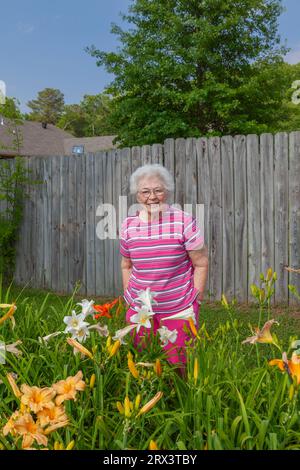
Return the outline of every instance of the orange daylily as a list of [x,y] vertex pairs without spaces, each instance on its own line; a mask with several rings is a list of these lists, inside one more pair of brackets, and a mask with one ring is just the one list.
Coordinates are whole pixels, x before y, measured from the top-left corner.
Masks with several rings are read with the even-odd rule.
[[95,310],[100,313],[95,314],[95,318],[97,319],[103,317],[112,318],[111,314],[109,312],[114,305],[119,301],[119,298],[118,298],[113,301],[112,302],[101,305],[93,305],[94,310]]
[[82,378],[83,376],[82,371],[78,371],[76,375],[68,377],[66,380],[62,380],[53,385],[53,389],[56,391],[57,395],[55,402],[58,406],[62,404],[64,400],[76,399],[76,395],[77,391],[83,391],[86,385]]
[[45,408],[53,408],[54,404],[51,399],[56,395],[54,388],[40,388],[35,386],[31,387],[26,384],[21,384],[21,390],[23,394],[21,398],[21,403],[26,406],[28,406],[35,414]]
[[274,359],[270,361],[269,360],[269,365],[274,366],[272,365],[277,365],[281,371],[286,371],[292,379],[296,376],[297,385],[300,385],[300,356],[295,353],[292,354],[292,359],[288,361],[286,353],[283,353],[282,358],[283,359]]
[[2,430],[4,436],[5,436],[10,433],[13,435],[16,435],[15,423],[17,419],[21,417],[22,415],[22,413],[18,410],[11,415],[11,416],[5,425]]
[[62,405],[58,406],[55,406],[51,408],[45,408],[37,413],[38,420],[41,427],[43,427],[49,424],[52,424],[68,420],[64,407]]
[[46,446],[48,441],[46,437],[42,428],[35,422],[30,414],[26,413],[15,421],[14,426],[15,431],[19,434],[23,436],[22,447],[23,449],[31,447],[32,443],[36,440],[38,444]]
[[246,338],[247,339],[242,342],[242,344],[247,343],[253,344],[258,342],[259,343],[272,343],[276,345],[275,341],[270,332],[270,328],[274,323],[279,324],[278,322],[273,319],[271,319],[265,323],[261,330],[260,329],[256,327],[255,330],[256,334],[253,336]]

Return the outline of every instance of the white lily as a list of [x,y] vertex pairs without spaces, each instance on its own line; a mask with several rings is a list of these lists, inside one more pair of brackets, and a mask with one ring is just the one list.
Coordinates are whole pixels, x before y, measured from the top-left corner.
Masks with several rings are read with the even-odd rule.
[[84,321],[85,315],[84,313],[78,314],[73,310],[71,316],[65,316],[63,320],[64,322],[67,326],[64,331],[66,333],[76,334],[77,331],[89,325],[89,323]]
[[87,299],[83,299],[82,302],[76,304],[82,306],[82,310],[81,314],[83,314],[85,318],[86,317],[89,315],[94,315],[95,311],[93,307],[94,303],[94,301],[93,300],[89,301]]
[[5,346],[6,351],[11,353],[17,356],[17,357],[21,355],[22,355],[22,351],[21,351],[16,347],[21,344],[22,344],[22,342],[21,340],[17,340],[16,342],[6,345]]
[[107,325],[102,326],[99,324],[95,324],[88,327],[88,330],[96,330],[100,336],[108,337],[107,336],[109,335],[109,331]]
[[154,299],[154,292],[151,292],[150,288],[148,286],[146,289],[139,292],[138,297],[134,300],[142,303],[142,306],[146,306],[149,310],[151,313],[152,311],[152,304],[157,304],[157,303]]
[[123,338],[132,330],[137,327],[136,326],[135,324],[133,325],[129,325],[123,328],[116,331],[114,336],[111,338],[115,341],[119,340],[121,344],[126,344]]
[[142,308],[136,308],[137,312],[137,313],[131,316],[130,321],[135,324],[138,333],[140,329],[142,327],[147,328],[151,328],[151,324],[150,319],[153,315],[153,312],[149,311],[148,307],[144,306],[140,307]]
[[167,327],[163,326],[157,330],[160,336],[160,339],[163,347],[167,345],[169,341],[170,342],[173,343],[175,342],[177,338],[178,332],[176,329],[172,330],[169,330]]
[[55,337],[59,335],[65,333],[61,331],[56,331],[58,332],[55,332],[51,334],[47,335],[43,337],[38,337],[38,341],[42,344],[43,344],[43,342],[47,344],[48,341],[53,337]]
[[176,319],[189,320],[190,318],[193,320],[194,324],[196,324],[196,320],[194,311],[192,306],[191,306],[186,309],[173,315],[162,318],[162,320],[178,320]]
[[[78,340],[81,343],[86,341],[86,340],[90,335],[89,329],[86,325],[82,326],[75,330],[71,332],[72,334],[72,339]],[[83,323],[87,323],[86,322],[82,322],[82,324],[83,325]]]

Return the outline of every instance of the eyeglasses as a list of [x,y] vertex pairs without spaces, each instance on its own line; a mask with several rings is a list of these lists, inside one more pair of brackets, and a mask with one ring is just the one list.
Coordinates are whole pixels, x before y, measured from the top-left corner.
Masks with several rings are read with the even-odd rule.
[[150,197],[150,196],[153,191],[153,194],[157,197],[161,197],[165,192],[165,190],[163,189],[158,188],[156,189],[151,190],[149,189],[145,189],[137,192],[143,197],[146,198]]

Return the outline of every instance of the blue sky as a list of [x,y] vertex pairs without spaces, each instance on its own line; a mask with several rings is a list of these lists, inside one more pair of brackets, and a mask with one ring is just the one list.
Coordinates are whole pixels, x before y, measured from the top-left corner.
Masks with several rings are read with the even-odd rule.
[[[114,78],[102,68],[97,67],[95,59],[85,52],[84,48],[93,44],[98,48],[109,51],[117,48],[118,44],[116,36],[110,33],[112,21],[122,26],[122,20],[119,13],[126,12],[132,0],[87,0],[83,3],[76,0],[5,0],[0,7],[1,24],[0,33],[1,38],[0,55],[0,80],[6,81],[7,95],[19,98],[22,111],[29,111],[26,105],[27,101],[36,97],[38,92],[46,87],[57,88],[64,92],[66,104],[79,103],[84,94],[97,94]],[[279,31],[282,38],[292,50],[287,57],[288,62],[295,63],[300,61],[300,30],[299,26],[300,0],[284,0],[283,4],[288,10],[280,16]]]

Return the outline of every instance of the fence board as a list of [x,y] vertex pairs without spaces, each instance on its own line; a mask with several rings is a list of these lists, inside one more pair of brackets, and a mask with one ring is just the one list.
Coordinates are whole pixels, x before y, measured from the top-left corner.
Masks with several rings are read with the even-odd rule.
[[274,246],[274,233],[273,222],[274,200],[274,169],[273,134],[262,134],[260,137],[261,172],[261,238],[262,242],[261,249],[262,250],[261,257],[261,268],[263,273],[266,273],[269,268],[275,269]]
[[100,236],[98,230],[102,223],[103,217],[99,211],[104,202],[104,180],[103,169],[105,153],[104,152],[100,152],[95,154],[95,200],[96,220],[95,252],[96,274],[95,284],[96,294],[99,295],[105,295],[105,275],[106,271],[104,250],[105,252],[105,244],[104,240]]
[[[51,279],[51,264],[52,242],[51,232],[52,220],[51,204],[52,200],[52,159],[47,158],[43,159],[44,171],[43,198],[43,217],[42,221],[44,228],[44,277],[42,287],[50,289],[52,284]],[[68,292],[68,285],[66,284],[64,288],[64,292]],[[65,201],[68,199],[64,198],[63,200]],[[66,183],[65,179],[64,181],[65,185]]]
[[[69,280],[69,268],[68,261],[69,257],[68,230],[69,189],[69,157],[62,157],[62,158],[54,160],[54,164],[57,166],[56,170],[53,174],[53,181],[52,185],[53,191],[52,222],[53,237],[54,247],[52,253],[54,257],[53,263],[52,280],[52,286],[56,286],[54,290],[61,290],[64,292],[68,292]],[[59,171],[58,175],[55,174]]]
[[234,222],[235,230],[234,256],[235,274],[235,296],[238,301],[246,301],[248,297],[248,258],[247,253],[248,245],[247,222],[247,184],[246,161],[246,136],[239,135],[234,137],[234,196],[235,218]]
[[214,299],[219,300],[222,294],[222,259],[223,255],[222,250],[223,245],[222,242],[223,233],[222,228],[222,208],[221,169],[220,138],[214,137],[209,139],[208,143],[210,174],[211,178],[210,182],[211,192],[211,226],[209,243],[210,267],[212,274],[210,284],[210,293]]
[[87,295],[94,295],[96,291],[95,279],[96,279],[95,250],[95,235],[96,237],[95,228],[95,180],[95,156],[90,153],[86,155],[86,289]]
[[234,284],[235,278],[235,269],[234,256],[235,238],[234,215],[235,210],[234,205],[234,188],[233,165],[233,140],[231,136],[226,136],[221,138],[221,154],[222,182],[222,203],[223,215],[222,219],[223,223],[223,246],[222,250],[223,254],[223,287],[222,289],[226,296],[231,300],[234,296],[235,288]]
[[[69,284],[69,271],[72,271],[72,264],[69,268],[69,258],[72,252],[71,240],[69,238],[70,228],[70,224],[74,215],[74,201],[70,201],[70,198],[74,198],[74,159],[66,156],[63,156],[60,161],[60,227],[59,236],[60,238],[59,242],[60,252],[59,261],[60,281],[61,289],[65,292],[70,292],[72,289],[72,276]],[[69,192],[71,187],[71,193]],[[70,204],[70,210],[69,207],[69,202]]]
[[163,146],[160,144],[153,144],[151,150],[151,162],[154,163],[163,164]]
[[[209,246],[210,234],[210,217],[211,195],[211,188],[210,181],[211,181],[209,160],[208,149],[208,138],[200,138],[196,140],[197,162],[197,200],[199,205],[203,205],[202,210],[202,224],[202,228],[204,235],[204,240],[207,247]],[[209,269],[207,284],[207,291],[209,294],[210,290],[211,269]]]
[[[290,206],[289,209],[289,264],[291,267],[300,269],[300,132],[293,132],[290,134],[289,145],[290,152],[289,161],[289,202]],[[294,285],[300,294],[300,274],[290,273],[288,281],[290,285]],[[289,300],[292,305],[298,302],[293,294],[289,294]]]
[[277,282],[275,296],[275,301],[285,301],[288,297],[288,291],[287,287],[288,275],[286,270],[284,270],[284,266],[288,264],[288,137],[287,133],[280,133],[275,135],[275,156],[274,161],[275,165],[274,172],[274,218],[275,224],[274,228],[275,246],[275,269],[277,273]]
[[119,199],[121,192],[122,171],[121,162],[121,156],[119,151],[114,151],[113,154],[112,168],[113,176],[112,181],[113,185],[112,189],[113,193],[113,205],[115,212],[114,225],[115,225],[113,229],[116,235],[116,238],[112,240],[113,244],[113,256],[114,266],[113,281],[114,279],[113,294],[117,289],[118,293],[122,291],[122,280],[120,264],[121,259],[119,251],[119,225],[118,223],[120,214],[119,207]]
[[[86,197],[86,177],[85,173],[86,169],[86,165],[84,160],[81,155],[76,155],[75,157],[76,167],[76,195],[75,199],[76,203],[76,224],[75,231],[76,235],[75,240],[75,251],[74,255],[75,263],[75,281],[80,283],[79,293],[84,294],[86,293],[86,259],[85,255],[86,239],[86,219],[85,221],[86,213],[85,209]],[[93,229],[95,233],[95,218],[93,224]],[[94,188],[94,197],[96,192],[96,188]]]
[[[114,284],[114,273],[112,268],[107,269],[108,266],[113,268],[114,264],[114,240],[109,238],[105,239],[105,264],[106,268],[105,277],[105,289],[106,295],[111,296],[115,295]],[[112,180],[113,176],[112,171],[112,158],[113,151],[108,151],[105,156],[104,163],[103,173],[104,177],[104,199],[106,203],[112,204],[113,200],[112,185]],[[108,230],[112,229],[108,226]]]
[[258,282],[261,269],[261,237],[260,214],[260,160],[258,138],[256,135],[247,135],[247,172],[248,184],[247,188],[248,208],[248,298],[250,299],[251,294],[250,289],[250,285]]
[[185,198],[185,190],[184,192],[185,185],[185,180],[186,148],[185,139],[181,138],[175,139],[175,202],[180,205],[182,209],[184,204]]

